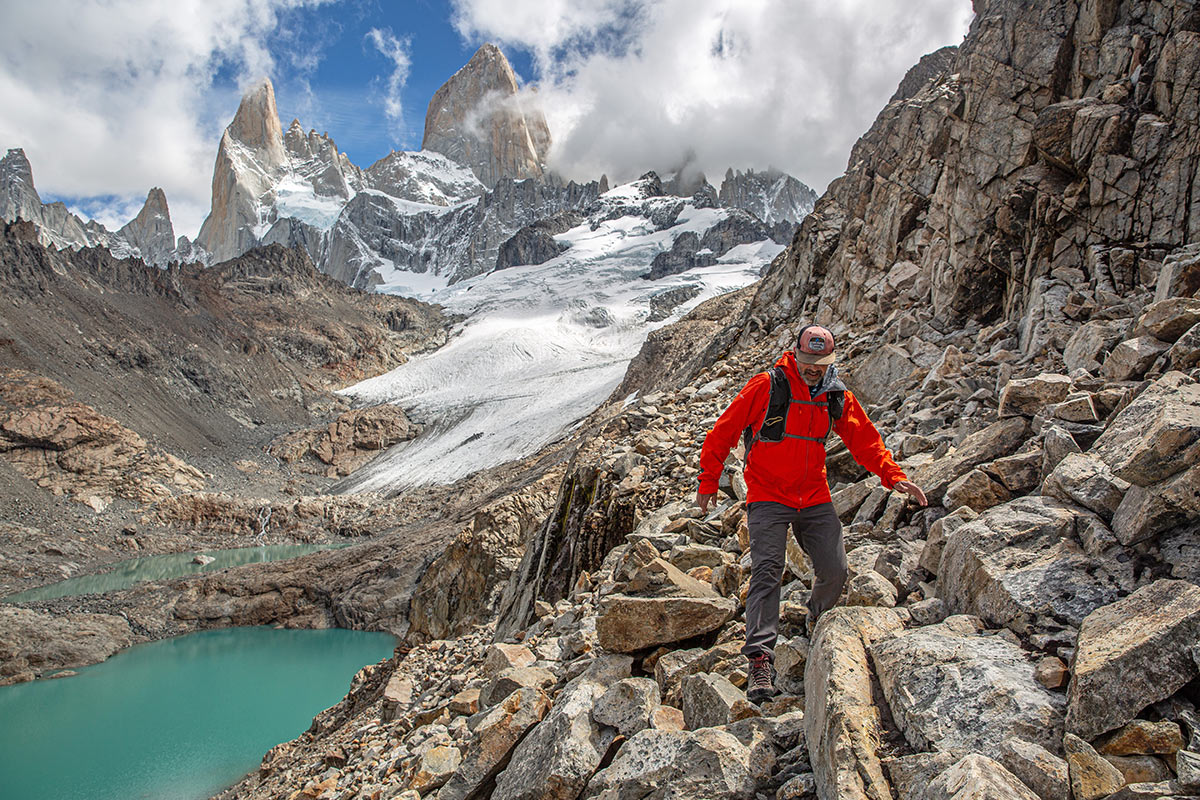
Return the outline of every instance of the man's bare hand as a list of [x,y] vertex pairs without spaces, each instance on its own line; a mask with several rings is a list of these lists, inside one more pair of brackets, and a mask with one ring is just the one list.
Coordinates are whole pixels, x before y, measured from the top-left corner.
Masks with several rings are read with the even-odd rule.
[[706,514],[710,506],[711,505],[715,504],[716,493],[704,494],[698,492],[696,496],[696,504],[700,509],[702,513]]
[[893,488],[911,496],[922,506],[927,506],[928,504],[926,496],[920,487],[910,481],[905,480],[895,483]]

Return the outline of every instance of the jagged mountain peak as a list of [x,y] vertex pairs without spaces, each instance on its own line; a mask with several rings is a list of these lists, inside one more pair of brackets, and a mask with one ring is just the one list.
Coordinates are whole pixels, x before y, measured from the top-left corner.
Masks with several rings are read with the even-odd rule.
[[175,238],[167,201],[165,194],[161,188],[155,187],[148,192],[146,201],[137,216],[118,231],[118,235],[125,240],[133,251],[147,263],[165,267],[175,256]]
[[499,48],[489,43],[480,47],[464,67],[457,71],[434,95],[427,110],[422,149],[435,151],[471,168],[481,182],[490,188],[503,177],[518,179],[544,176],[544,162],[551,143],[550,131],[541,110],[527,98],[520,95],[516,74]]
[[282,158],[283,152],[282,141],[283,133],[278,114],[273,86],[269,78],[264,77],[251,86],[244,94],[234,118],[227,129],[227,134],[235,140],[257,151],[268,154],[272,163]]

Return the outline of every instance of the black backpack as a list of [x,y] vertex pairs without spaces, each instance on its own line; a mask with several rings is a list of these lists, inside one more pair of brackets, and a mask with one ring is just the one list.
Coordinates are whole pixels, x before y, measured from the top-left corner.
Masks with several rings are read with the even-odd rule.
[[[767,370],[771,380],[770,396],[767,409],[756,436],[751,425],[746,427],[743,433],[745,448],[744,458],[748,458],[751,448],[756,441],[777,443],[786,438],[795,438],[824,443],[832,429],[833,423],[841,417],[844,410],[844,390],[829,390],[824,393],[826,400],[792,401],[789,383],[783,369],[777,365]],[[805,437],[785,433],[787,413],[792,403],[827,406],[831,425],[823,437]]]

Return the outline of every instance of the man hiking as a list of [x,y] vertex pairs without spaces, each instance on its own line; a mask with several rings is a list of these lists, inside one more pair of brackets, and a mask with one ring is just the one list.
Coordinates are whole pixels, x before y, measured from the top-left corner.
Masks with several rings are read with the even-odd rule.
[[841,524],[833,506],[825,468],[825,442],[832,430],[839,434],[857,463],[879,476],[884,487],[905,492],[926,506],[925,495],[898,466],[857,399],[836,376],[833,335],[824,327],[809,325],[800,330],[796,347],[784,353],[770,371],[753,376],[720,417],[703,442],[697,504],[705,514],[714,501],[725,459],[740,436],[746,441],[745,469],[752,575],[746,605],[746,642],[741,652],[751,661],[747,698],[758,704],[775,694],[772,673],[773,650],[777,637],[781,583],[789,526],[814,564],[815,579],[809,601],[809,633],[818,616],[838,601],[848,573]]

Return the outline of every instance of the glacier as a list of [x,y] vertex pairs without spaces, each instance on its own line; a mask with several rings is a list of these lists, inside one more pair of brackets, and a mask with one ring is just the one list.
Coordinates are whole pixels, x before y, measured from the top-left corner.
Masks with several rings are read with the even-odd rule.
[[[437,276],[383,268],[380,290],[411,294],[463,317],[451,341],[439,350],[414,358],[397,369],[342,390],[357,404],[397,403],[426,428],[419,437],[388,450],[336,487],[337,491],[394,493],[413,486],[451,482],[477,471],[533,454],[565,433],[610,396],[649,331],[675,320],[704,300],[752,283],[784,246],[768,240],[734,247],[713,265],[654,280],[642,279],[655,255],[670,248],[675,238],[687,231],[703,232],[729,214],[725,209],[699,208],[691,201],[684,202],[669,227],[662,227],[663,209],[681,204],[679,197],[641,197],[637,186],[624,185],[601,196],[599,209],[585,222],[554,238],[570,248],[545,264],[507,268],[451,284]],[[651,322],[650,301],[654,296],[685,285],[698,292],[664,318]]]

